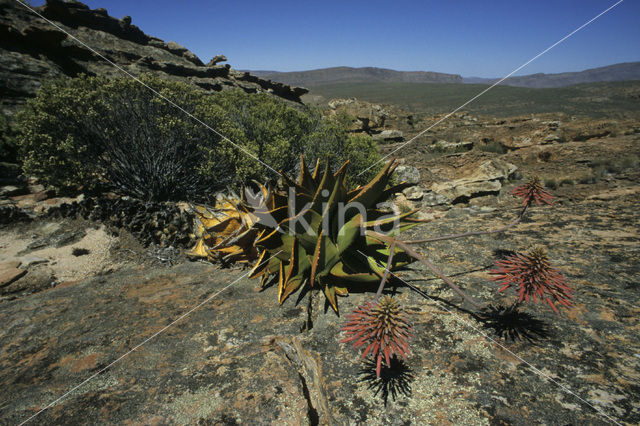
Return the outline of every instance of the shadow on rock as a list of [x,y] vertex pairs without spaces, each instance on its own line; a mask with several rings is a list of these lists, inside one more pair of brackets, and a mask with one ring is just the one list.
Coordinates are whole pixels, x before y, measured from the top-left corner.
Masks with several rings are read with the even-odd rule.
[[528,313],[517,310],[519,305],[515,304],[508,307],[500,305],[489,305],[484,311],[477,315],[477,319],[482,322],[485,328],[492,329],[496,335],[505,340],[525,340],[534,343],[548,336],[549,332],[547,325],[544,321],[538,319]]
[[403,361],[394,356],[391,360],[391,367],[387,366],[383,361],[379,379],[376,374],[376,362],[368,358],[364,363],[360,371],[361,376],[359,381],[367,383],[369,389],[375,390],[374,397],[380,393],[386,407],[388,398],[390,394],[395,402],[399,393],[409,397],[411,393],[410,383],[415,378],[412,369]]

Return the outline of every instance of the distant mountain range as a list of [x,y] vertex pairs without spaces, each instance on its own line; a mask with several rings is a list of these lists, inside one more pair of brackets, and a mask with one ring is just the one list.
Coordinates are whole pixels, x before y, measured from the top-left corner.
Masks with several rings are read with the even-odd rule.
[[[500,78],[484,78],[472,77],[464,78],[459,75],[433,72],[417,71],[398,71],[389,69],[370,67],[359,68],[343,67],[333,67],[315,70],[291,72],[265,71],[247,71],[256,76],[293,86],[311,87],[335,83],[373,83],[378,82],[443,83],[492,84]],[[506,79],[501,85],[535,88],[549,88],[566,86],[583,83],[606,82],[634,80],[640,80],[640,62],[630,62],[617,64],[575,72],[552,74],[540,73],[522,76],[516,76]]]
[[[514,76],[507,79],[501,84],[513,86],[535,88],[549,88],[560,87],[583,83],[606,82],[636,80],[640,80],[640,62],[631,62],[629,63],[622,63],[576,72],[571,72],[552,74],[540,73],[522,76]],[[488,84],[492,84],[499,80],[499,78],[491,79],[472,77],[467,78],[463,78],[463,83]]]
[[349,67],[334,67],[314,70],[291,72],[263,71],[247,71],[256,76],[294,86],[310,87],[319,85],[336,83],[381,82],[441,83],[462,83],[463,79],[460,75],[421,71],[399,71],[388,69],[372,67],[355,68]]

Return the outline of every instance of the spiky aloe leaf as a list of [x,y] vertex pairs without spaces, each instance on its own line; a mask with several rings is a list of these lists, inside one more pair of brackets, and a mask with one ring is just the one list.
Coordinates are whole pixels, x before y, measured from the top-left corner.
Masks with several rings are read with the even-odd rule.
[[[389,248],[385,242],[366,235],[366,228],[386,228],[390,231],[408,228],[416,224],[410,217],[414,212],[394,216],[375,209],[380,202],[385,201],[393,192],[405,188],[406,184],[387,187],[397,163],[392,161],[368,184],[349,192],[346,188],[348,161],[337,172],[332,173],[327,159],[324,170],[320,170],[319,161],[311,174],[301,158],[301,175],[297,182],[284,175],[282,180],[288,187],[271,188],[264,197],[264,215],[256,214],[257,222],[254,226],[263,232],[262,237],[256,241],[256,246],[264,252],[260,259],[264,265],[257,264],[250,277],[261,277],[262,285],[277,275],[278,287],[278,299],[281,303],[298,289],[306,285],[321,288],[333,309],[338,313],[337,296],[347,296],[349,283],[371,286],[375,290],[386,268],[378,265],[386,264]],[[407,265],[411,260],[402,250],[397,249],[390,269],[396,270]],[[276,218],[278,227],[269,226],[262,217]],[[350,203],[360,207],[344,211],[339,208]]]
[[258,257],[258,252],[255,246],[255,241],[263,231],[253,226],[257,219],[244,205],[241,200],[231,200],[227,199],[220,202],[212,209],[202,206],[193,206],[192,208],[196,215],[197,220],[196,235],[199,239],[194,247],[185,253],[189,256],[204,258],[214,261],[219,259],[228,262],[248,262]]

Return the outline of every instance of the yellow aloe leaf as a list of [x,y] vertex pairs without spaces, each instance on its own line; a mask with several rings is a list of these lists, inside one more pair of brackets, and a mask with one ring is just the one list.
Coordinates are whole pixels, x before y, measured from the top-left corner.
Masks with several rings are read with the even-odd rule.
[[200,239],[192,249],[186,252],[186,255],[190,256],[206,258],[207,257],[207,253],[206,248],[202,239]]

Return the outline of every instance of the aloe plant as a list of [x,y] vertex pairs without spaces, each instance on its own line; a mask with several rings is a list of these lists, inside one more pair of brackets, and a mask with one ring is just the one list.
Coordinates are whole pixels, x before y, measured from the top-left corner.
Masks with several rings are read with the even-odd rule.
[[[411,245],[478,235],[505,232],[518,224],[532,205],[549,204],[553,197],[541,188],[537,179],[515,188],[512,194],[524,198],[523,206],[517,217],[506,226],[490,230],[474,231],[410,241],[399,239],[396,235],[426,221],[411,218],[417,210],[400,213],[392,213],[379,207],[396,193],[412,185],[403,182],[391,185],[391,178],[398,163],[393,159],[366,185],[348,191],[346,184],[349,161],[333,174],[327,160],[323,169],[318,161],[312,173],[301,157],[300,176],[296,182],[282,172],[282,185],[268,188],[258,183],[259,196],[225,201],[213,212],[201,206],[194,209],[200,220],[199,234],[200,240],[189,255],[232,261],[248,261],[259,255],[249,278],[260,278],[262,288],[273,282],[278,284],[278,300],[280,304],[303,286],[322,289],[330,305],[338,313],[337,296],[347,296],[350,286],[357,286],[366,290],[377,290],[374,301],[356,309],[343,329],[347,334],[345,341],[353,341],[356,347],[366,347],[363,357],[370,353],[376,360],[376,376],[380,376],[382,358],[389,367],[391,357],[398,355],[404,358],[407,354],[410,325],[402,308],[390,297],[380,298],[388,277],[414,261],[420,261],[481,313],[492,307],[472,299],[435,265]],[[562,306],[570,307],[571,292],[564,279],[549,263],[545,255],[526,267],[511,268],[513,260],[496,264],[503,267],[498,273],[504,289],[517,284],[520,290],[520,304],[523,292],[534,291],[541,295],[550,294],[560,301]],[[403,281],[405,285],[424,297],[430,298],[414,285]]]
[[[374,291],[385,272],[385,268],[380,266],[390,255],[390,245],[375,234],[384,232],[390,235],[401,232],[423,222],[410,218],[417,210],[395,215],[379,209],[379,205],[395,193],[410,185],[403,183],[389,186],[392,174],[398,164],[394,161],[389,162],[368,184],[348,191],[345,183],[349,161],[333,174],[327,161],[322,173],[319,161],[311,174],[302,157],[300,178],[296,183],[283,173],[284,188],[262,189],[264,201],[261,217],[271,219],[271,224],[267,226],[265,220],[258,220],[255,226],[263,232],[256,244],[262,255],[251,273],[250,278],[260,277],[263,287],[273,279],[278,281],[278,299],[281,304],[286,298],[305,285],[321,288],[333,309],[338,312],[336,296],[348,296],[347,285],[371,286]],[[398,248],[389,267],[393,272],[412,262],[412,258]]]

